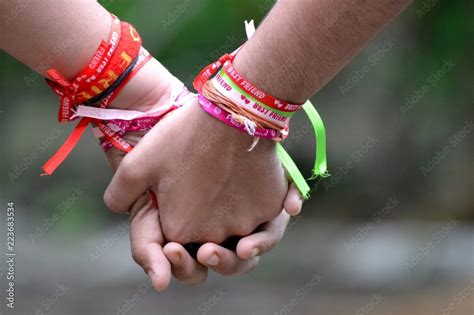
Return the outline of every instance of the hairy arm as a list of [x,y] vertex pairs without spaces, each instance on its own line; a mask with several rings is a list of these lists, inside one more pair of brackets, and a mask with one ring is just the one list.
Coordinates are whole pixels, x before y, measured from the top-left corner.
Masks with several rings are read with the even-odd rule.
[[410,4],[413,0],[380,0],[376,1],[360,0],[279,0],[257,30],[254,36],[249,40],[238,54],[234,63],[236,69],[253,84],[270,94],[281,99],[297,103],[302,103],[319,90],[347,64],[390,20],[401,12]]

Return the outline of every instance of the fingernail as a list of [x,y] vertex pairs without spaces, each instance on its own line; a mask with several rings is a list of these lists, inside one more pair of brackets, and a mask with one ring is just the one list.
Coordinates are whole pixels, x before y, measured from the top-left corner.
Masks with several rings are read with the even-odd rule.
[[254,257],[258,255],[259,255],[260,252],[258,248],[254,248],[251,253],[251,256],[249,257]]
[[215,254],[213,254],[206,262],[207,265],[213,266],[217,266],[219,263],[219,257]]

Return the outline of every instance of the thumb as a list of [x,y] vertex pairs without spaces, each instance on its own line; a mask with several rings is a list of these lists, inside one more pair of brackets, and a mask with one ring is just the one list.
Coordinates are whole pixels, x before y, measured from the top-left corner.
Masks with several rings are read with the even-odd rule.
[[289,187],[289,189],[284,201],[284,209],[289,215],[294,216],[298,215],[301,211],[303,203],[303,199],[300,193],[293,182]]
[[149,162],[147,164],[139,154],[139,150],[135,149],[124,157],[106,190],[103,197],[105,203],[111,211],[121,213],[128,212],[133,203],[142,195],[143,195],[152,184],[148,181],[151,170],[148,169]]

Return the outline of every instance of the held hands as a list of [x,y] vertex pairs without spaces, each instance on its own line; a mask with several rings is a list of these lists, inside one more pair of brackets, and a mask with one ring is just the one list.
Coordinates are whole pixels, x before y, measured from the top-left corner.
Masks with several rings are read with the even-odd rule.
[[[108,150],[107,155],[111,164],[117,171],[104,195],[104,199],[108,207],[115,212],[130,212],[134,214],[131,224],[131,239],[132,255],[148,274],[157,290],[165,289],[168,285],[172,274],[179,280],[188,283],[198,283],[204,281],[209,267],[222,274],[228,275],[246,272],[256,266],[260,255],[271,249],[282,237],[290,215],[299,213],[302,203],[297,190],[291,185],[289,189],[285,175],[273,144],[262,140],[252,152],[246,151],[252,140],[249,136],[222,124],[200,109],[197,100],[193,99],[187,104],[166,117],[145,135],[141,133],[128,133],[125,138],[133,145],[139,141],[134,150],[125,156],[115,149]],[[128,107],[122,106],[118,98],[114,106],[123,108],[146,111],[150,106],[166,100],[175,78],[153,60],[126,87],[133,88],[134,81],[147,80],[148,75],[159,79],[158,88],[153,88],[145,98]],[[236,253],[218,245],[231,236],[245,236],[238,242]],[[195,261],[181,245],[191,242],[202,243]],[[159,209],[154,208],[147,193],[147,189],[153,189],[158,199]]]

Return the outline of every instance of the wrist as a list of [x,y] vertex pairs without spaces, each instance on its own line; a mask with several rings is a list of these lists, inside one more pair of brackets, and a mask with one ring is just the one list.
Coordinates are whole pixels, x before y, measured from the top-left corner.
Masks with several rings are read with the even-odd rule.
[[[276,98],[289,103],[298,104],[304,103],[309,97],[306,92],[302,91],[302,86],[296,86],[290,82],[296,82],[291,76],[291,72],[286,70],[290,67],[296,66],[296,61],[294,56],[288,56],[286,65],[282,65],[273,60],[271,56],[267,56],[265,54],[253,53],[260,50],[259,45],[256,41],[249,40],[242,48],[236,56],[233,62],[234,68],[253,85]],[[253,58],[254,55],[266,56],[265,59],[259,57]],[[300,72],[304,73],[304,69]]]
[[[217,145],[223,148],[235,150],[236,154],[249,154],[247,150],[254,140],[254,137],[250,136],[246,133],[232,127],[213,117],[202,109],[197,101],[186,106],[190,118],[195,126],[196,130],[201,130],[202,133],[211,135],[215,138]],[[253,155],[256,151],[261,152],[269,152],[275,150],[275,145],[273,141],[267,139],[261,138],[259,143],[252,152]]]
[[170,96],[175,77],[153,57],[151,60],[147,62],[139,72],[127,83],[123,89],[109,105],[109,108],[125,109],[145,111],[151,108],[155,105],[164,101]]

